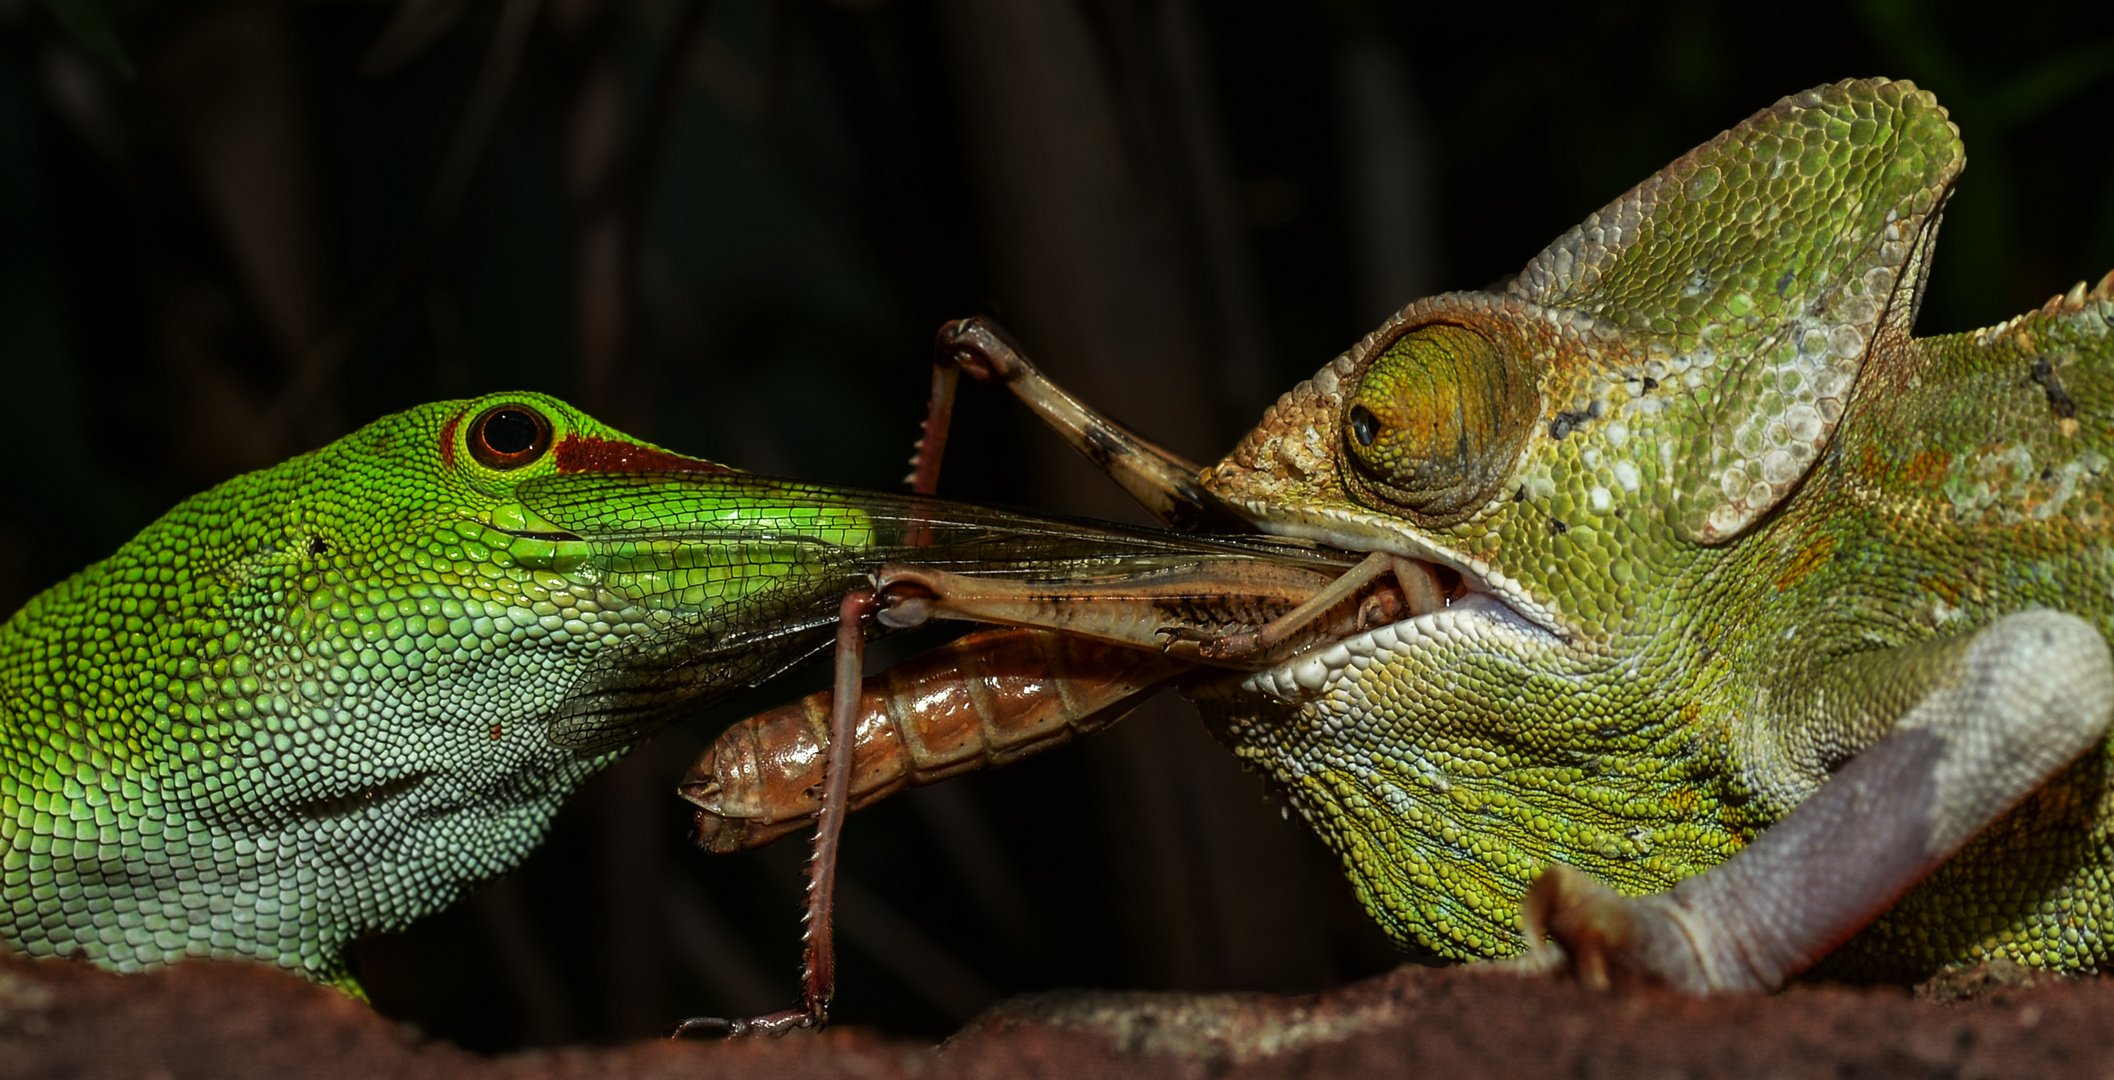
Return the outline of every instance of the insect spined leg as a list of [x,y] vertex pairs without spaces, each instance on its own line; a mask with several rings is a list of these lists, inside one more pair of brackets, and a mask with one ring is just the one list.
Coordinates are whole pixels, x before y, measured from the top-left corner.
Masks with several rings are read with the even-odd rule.
[[863,671],[864,623],[877,607],[870,589],[849,593],[840,605],[830,728],[822,795],[809,867],[801,1003],[793,1008],[749,1018],[689,1018],[670,1026],[666,1033],[671,1039],[695,1032],[717,1032],[733,1037],[757,1034],[779,1035],[796,1028],[817,1028],[826,1025],[835,976],[833,927],[835,878],[843,823],[847,812]]

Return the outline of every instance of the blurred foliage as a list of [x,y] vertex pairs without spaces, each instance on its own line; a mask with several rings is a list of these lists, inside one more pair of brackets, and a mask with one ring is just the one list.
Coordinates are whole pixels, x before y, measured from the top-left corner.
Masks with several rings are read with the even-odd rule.
[[[931,333],[944,318],[1008,308],[964,115],[960,22],[923,0],[422,0],[280,4],[270,0],[0,1],[0,355],[16,410],[0,431],[0,597],[10,606],[104,553],[182,496],[416,402],[516,386],[566,395],[639,435],[748,468],[884,487],[898,480],[921,414]],[[1348,42],[1379,42],[1400,59],[1425,125],[1438,288],[1476,288],[1510,275],[1553,236],[1682,152],[1787,92],[1881,72],[1935,89],[1964,132],[1971,164],[1948,213],[1921,330],[1942,333],[1997,321],[2114,266],[2114,14],[2099,2],[1782,4],[1764,9],[1680,0],[1587,0],[1533,7],[1076,0],[1096,47],[1118,54],[1140,13],[1189,12],[1237,218],[1236,260],[1250,273],[1269,387],[1288,387],[1361,335],[1345,163],[1357,157],[1335,74]],[[765,1007],[741,994],[793,992],[798,848],[709,863],[680,847],[686,814],[662,791],[726,720],[820,684],[813,679],[663,736],[582,798],[546,848],[499,890],[362,952],[362,970],[384,1010],[481,1049],[636,1034],[682,1014]],[[937,1034],[958,1020],[933,985],[983,992],[1150,982],[1104,852],[1141,825],[1107,813],[1098,774],[1070,750],[963,786],[1001,844],[1030,923],[963,898],[977,890],[933,843],[946,799],[881,808],[852,823],[850,873],[909,926],[893,956],[848,944],[837,1013],[841,1021]],[[1034,503],[1019,414],[983,395],[962,411],[947,492]],[[1324,980],[1354,978],[1393,961],[1340,894],[1311,909],[1331,925]],[[669,914],[679,905],[717,912],[702,924]],[[1244,404],[1220,418],[1227,440],[1241,426]]]

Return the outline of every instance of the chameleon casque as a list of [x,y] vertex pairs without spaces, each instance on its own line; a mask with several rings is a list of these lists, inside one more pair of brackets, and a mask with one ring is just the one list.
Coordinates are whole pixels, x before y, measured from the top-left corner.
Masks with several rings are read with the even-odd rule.
[[1843,943],[1826,970],[1869,977],[1916,977],[1953,963],[2003,955],[2037,967],[2092,971],[2114,956],[2114,767],[2104,740],[2114,699],[2105,635],[2114,630],[2114,274],[1996,327],[1938,338],[1910,336],[1946,198],[1965,161],[1958,133],[1931,95],[1906,82],[1868,79],[1795,94],[1691,152],[1556,240],[1500,291],[1446,294],[1412,303],[1278,403],[1201,485],[1265,531],[1449,566],[1468,591],[1452,605],[1197,695],[1220,741],[1272,778],[1343,861],[1363,903],[1397,941],[1463,960],[1519,954],[1524,896],[1532,935],[1551,929],[1589,977],[1631,970],[1704,991],[1768,988]]
[[[1675,162],[1561,237],[1502,288],[1417,300],[1279,401],[1224,461],[1198,472],[1086,410],[971,319],[941,333],[965,369],[1009,387],[1165,521],[1237,517],[1266,532],[1369,553],[1402,581],[1410,616],[1252,673],[1185,680],[1218,740],[1272,781],[1336,853],[1369,913],[1403,946],[1463,960],[1530,955],[1530,971],[1564,964],[1589,981],[1642,976],[1698,992],[1767,990],[1822,959],[1841,976],[1913,979],[1958,962],[2002,956],[2045,969],[2096,970],[2114,954],[2114,764],[2105,741],[2114,700],[2107,634],[2114,629],[2114,274],[1995,327],[1944,337],[1911,336],[1945,201],[1965,162],[1958,133],[1933,98],[1906,81],[1845,81],[1786,98]],[[734,729],[693,771],[702,839],[735,835],[722,819],[757,789],[722,779],[759,727]]]
[[[0,944],[33,957],[75,956],[126,972],[190,957],[260,960],[356,991],[343,952],[354,938],[432,913],[521,861],[570,792],[662,725],[812,657],[835,637],[840,601],[867,582],[873,561],[908,556],[968,572],[1058,576],[1094,565],[1142,568],[1249,556],[1256,546],[1093,525],[915,497],[838,489],[750,475],[635,441],[544,395],[515,393],[427,405],[381,419],[319,450],[232,480],[182,503],[114,554],[32,600],[0,629]],[[1282,545],[1273,568],[1300,561]]]

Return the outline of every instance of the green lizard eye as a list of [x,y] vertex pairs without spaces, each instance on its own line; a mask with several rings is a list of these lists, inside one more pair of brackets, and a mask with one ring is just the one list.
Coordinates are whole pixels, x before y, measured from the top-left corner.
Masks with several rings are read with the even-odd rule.
[[1410,331],[1388,346],[1367,369],[1343,413],[1353,483],[1402,508],[1425,525],[1443,525],[1469,517],[1507,478],[1539,409],[1530,380],[1513,351],[1467,326],[1433,323]]
[[472,456],[487,467],[497,470],[511,470],[531,463],[541,457],[550,445],[552,430],[549,421],[534,409],[519,404],[503,404],[484,410],[470,425],[466,438]]

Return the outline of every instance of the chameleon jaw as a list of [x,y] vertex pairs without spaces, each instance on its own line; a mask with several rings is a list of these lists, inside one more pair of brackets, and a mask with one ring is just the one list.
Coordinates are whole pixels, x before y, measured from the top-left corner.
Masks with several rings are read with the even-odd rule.
[[1563,640],[1526,619],[1500,599],[1487,592],[1469,591],[1442,609],[1413,616],[1300,655],[1270,669],[1252,674],[1240,684],[1243,691],[1259,694],[1293,706],[1317,699],[1348,674],[1379,663],[1384,654],[1407,652],[1479,638],[1505,636],[1524,648],[1549,649],[1562,648]]
[[1423,535],[1400,528],[1399,523],[1380,515],[1337,507],[1318,507],[1290,511],[1286,506],[1226,497],[1224,501],[1245,516],[1258,530],[1271,535],[1308,540],[1342,550],[1358,552],[1385,552],[1457,572],[1468,593],[1486,595],[1509,609],[1515,618],[1559,642],[1571,638],[1554,608],[1530,596],[1522,585],[1485,561],[1439,545]]
[[1316,647],[1248,677],[1241,689],[1295,705],[1319,698],[1352,671],[1370,666],[1380,654],[1429,647],[1466,638],[1501,635],[1513,638],[1520,647],[1536,650],[1562,648],[1572,640],[1554,609],[1530,596],[1521,584],[1484,561],[1434,543],[1427,535],[1401,528],[1398,520],[1352,507],[1326,504],[1301,507],[1275,500],[1250,500],[1219,494],[1220,499],[1266,534],[1308,540],[1347,551],[1389,553],[1413,562],[1436,581],[1442,566],[1458,575],[1458,583],[1445,591],[1441,607],[1414,600],[1417,590],[1404,581],[1404,598],[1411,598],[1407,617],[1331,644]]

